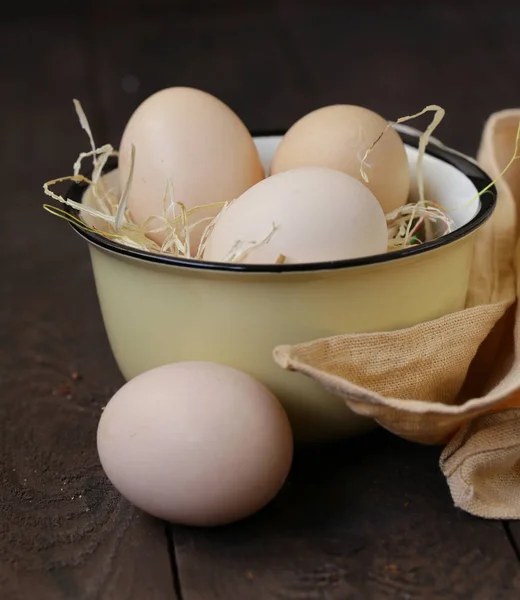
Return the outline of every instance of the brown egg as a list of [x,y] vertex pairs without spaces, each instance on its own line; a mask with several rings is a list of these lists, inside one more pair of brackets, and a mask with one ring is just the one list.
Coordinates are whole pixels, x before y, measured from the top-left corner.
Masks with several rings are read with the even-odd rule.
[[[158,92],[149,97],[135,110],[126,127],[120,144],[119,169],[121,190],[125,187],[130,171],[131,145],[135,144],[136,152],[134,173],[127,206],[135,222],[141,224],[149,217],[163,215],[163,202],[167,181],[171,179],[174,200],[189,209],[197,206],[228,201],[237,197],[265,176],[258,153],[251,136],[243,122],[229,107],[213,96],[200,90],[184,87],[172,87]],[[192,223],[202,217],[215,216],[219,209],[215,207],[193,216]],[[197,246],[204,227],[198,227],[191,237],[192,246]],[[163,243],[165,236],[163,232],[149,234],[157,243]],[[160,224],[156,221],[152,221],[150,229]]]
[[286,133],[273,158],[271,165],[271,175],[302,166],[319,166],[339,170],[365,183],[377,198],[386,214],[406,203],[410,188],[410,173],[404,145],[398,133],[392,128],[388,129],[368,157],[364,168],[370,182],[364,182],[360,172],[361,162],[367,149],[371,146],[384,130],[387,125],[387,121],[374,112],[362,107],[351,105],[335,105],[321,108],[308,114],[295,123]]
[[98,453],[105,473],[120,493],[136,506],[157,517],[181,524],[199,526],[221,525],[247,517],[267,504],[278,492],[286,479],[293,457],[293,439],[288,419],[280,403],[266,387],[248,375],[226,366],[205,362],[185,362],[167,365],[145,372],[126,383],[108,403],[100,419],[97,436]]

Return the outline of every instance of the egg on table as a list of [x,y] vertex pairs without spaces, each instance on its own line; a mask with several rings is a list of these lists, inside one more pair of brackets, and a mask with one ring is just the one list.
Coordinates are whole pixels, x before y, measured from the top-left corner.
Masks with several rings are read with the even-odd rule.
[[[208,93],[188,87],[170,87],[151,95],[133,113],[124,130],[119,149],[119,167],[120,189],[124,189],[130,174],[132,145],[135,145],[135,164],[127,205],[133,221],[140,225],[151,217],[161,217],[164,211],[163,204],[167,183],[171,180],[174,201],[183,204],[187,210],[202,205],[225,202],[235,198],[264,177],[263,169],[257,149],[249,132],[239,117],[220,100]],[[212,207],[196,213],[191,222],[216,215],[220,207]],[[200,226],[190,234],[191,247],[196,248],[205,227]],[[165,231],[149,232],[149,237],[161,245],[165,241]],[[152,218],[147,229],[159,228],[162,223]]]
[[280,403],[266,387],[245,373],[223,365],[205,362],[182,362],[162,366],[145,372],[126,383],[111,399],[104,410],[98,426],[97,443],[101,464],[110,481],[131,503],[154,516],[180,524],[196,526],[223,525],[246,517],[264,507],[281,489],[289,471],[293,455],[293,439],[288,419]]
[[233,252],[242,251],[242,258],[237,258],[237,262],[250,263],[275,263],[282,257],[285,264],[323,262],[368,256],[386,252],[388,245],[388,231],[385,216],[379,202],[368,188],[351,176],[336,170],[320,167],[301,167],[272,175],[253,186],[227,207],[219,216],[208,238],[203,258],[208,261],[223,262],[230,260]]
[[359,106],[351,105],[334,105],[321,108],[306,115],[296,122],[285,134],[273,158],[271,165],[271,175],[302,166],[319,166],[339,170],[361,181],[373,192],[386,214],[407,203],[410,187],[410,172],[404,144],[395,129],[389,128],[371,151],[364,166],[368,181],[364,181],[360,171],[361,163],[367,150],[380,136],[387,126],[387,121],[375,112]]

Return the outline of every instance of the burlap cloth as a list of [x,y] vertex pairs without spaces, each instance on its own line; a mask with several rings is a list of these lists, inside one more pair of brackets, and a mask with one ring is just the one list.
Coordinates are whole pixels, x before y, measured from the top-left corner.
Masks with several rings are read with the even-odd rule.
[[[440,466],[447,480],[455,504],[470,513],[487,518],[520,519],[520,312],[516,304],[519,267],[516,258],[520,246],[517,233],[517,209],[520,205],[520,161],[515,161],[505,177],[497,182],[498,203],[493,215],[477,234],[466,308],[459,312],[403,330],[381,333],[339,335],[292,346],[280,346],[274,350],[274,358],[281,367],[307,375],[344,400],[354,412],[373,418],[383,427],[400,436],[421,443],[445,445],[441,455]],[[484,128],[477,159],[482,168],[495,180],[511,158],[520,117],[520,109],[504,111],[491,115]]]

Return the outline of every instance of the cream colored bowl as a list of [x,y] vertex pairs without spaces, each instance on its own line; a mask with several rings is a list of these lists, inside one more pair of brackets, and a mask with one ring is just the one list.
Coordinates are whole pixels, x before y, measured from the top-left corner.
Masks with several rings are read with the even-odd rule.
[[[272,359],[272,349],[279,344],[292,344],[341,333],[389,330],[410,326],[464,308],[475,232],[492,213],[496,200],[494,187],[480,200],[470,201],[490,180],[473,161],[445,148],[431,145],[425,158],[424,169],[427,196],[445,206],[458,228],[440,240],[407,250],[369,258],[308,265],[256,265],[222,264],[170,258],[130,249],[74,226],[76,230],[89,244],[97,291],[107,333],[116,360],[125,378],[129,379],[148,369],[173,361],[200,360],[224,363],[249,373],[265,383],[279,398],[289,414],[297,439],[301,441],[331,439],[361,433],[373,424],[353,414],[341,400],[325,392],[313,381],[301,375],[284,371]],[[261,136],[255,138],[266,168],[281,136]],[[417,139],[412,133],[401,131],[413,173],[417,157]],[[75,186],[68,196],[88,202],[89,196],[84,187]],[[114,181],[115,170],[105,176]]]

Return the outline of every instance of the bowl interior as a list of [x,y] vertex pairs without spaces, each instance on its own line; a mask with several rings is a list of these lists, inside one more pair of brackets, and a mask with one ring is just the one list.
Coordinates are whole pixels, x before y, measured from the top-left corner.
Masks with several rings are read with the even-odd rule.
[[[454,231],[425,243],[373,256],[316,263],[281,264],[215,263],[202,260],[164,255],[130,247],[92,231],[88,231],[72,222],[71,227],[89,243],[115,253],[136,259],[160,263],[183,268],[202,270],[257,273],[291,273],[360,267],[399,260],[426,253],[456,241],[472,233],[488,219],[496,205],[496,189],[488,175],[479,167],[475,160],[436,142],[428,145],[423,161],[425,195],[428,200],[437,202],[447,211],[455,225]],[[266,173],[268,173],[272,157],[283,136],[283,132],[272,132],[253,136]],[[416,201],[418,197],[417,182],[418,136],[399,131],[405,145],[412,178],[410,201]],[[96,206],[97,202],[91,188],[82,183],[74,183],[69,190],[68,197],[85,205]],[[105,168],[103,178],[104,188],[119,195],[117,160],[112,160]],[[87,218],[87,223],[96,226],[96,219]],[[66,206],[69,213],[75,215],[76,210]],[[478,191],[485,188],[487,192],[478,197]]]

